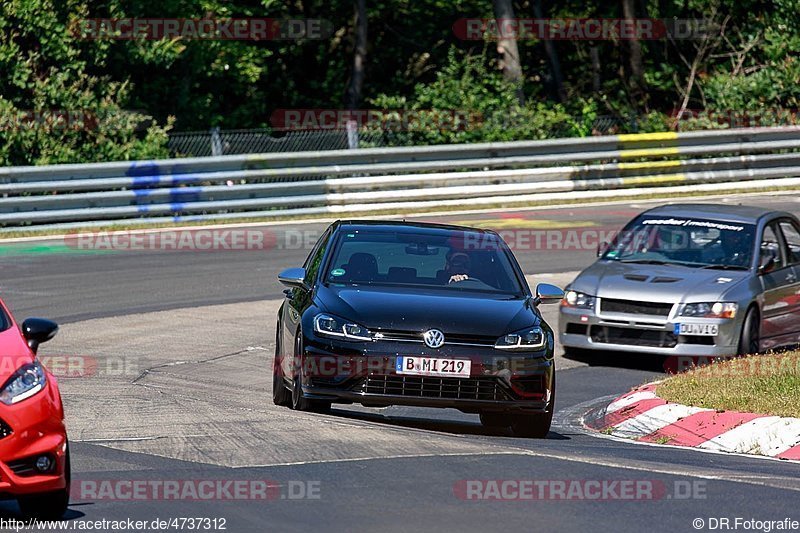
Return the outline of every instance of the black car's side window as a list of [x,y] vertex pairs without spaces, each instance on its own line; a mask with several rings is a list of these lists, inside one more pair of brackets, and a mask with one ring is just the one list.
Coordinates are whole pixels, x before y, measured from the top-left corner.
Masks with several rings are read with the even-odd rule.
[[[785,254],[777,235],[775,223],[772,223],[765,227],[760,246],[759,267],[767,267],[767,271],[772,271],[777,270],[786,266]],[[771,259],[772,265],[768,266]]]
[[317,242],[306,260],[304,267],[306,274],[305,280],[307,285],[311,286],[316,278],[318,272],[331,234],[331,229],[329,228],[320,238]]
[[782,231],[787,248],[787,255],[789,263],[793,265],[800,263],[800,232],[794,223],[788,220],[781,220],[779,224],[781,231]]

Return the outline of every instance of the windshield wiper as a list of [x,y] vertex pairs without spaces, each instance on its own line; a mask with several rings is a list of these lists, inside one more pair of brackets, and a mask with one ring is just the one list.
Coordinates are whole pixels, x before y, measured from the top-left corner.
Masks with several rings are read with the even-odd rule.
[[687,263],[675,261],[668,261],[653,259],[630,259],[628,260],[620,260],[621,263],[636,264],[663,265],[674,265],[686,267],[693,266],[691,263]]
[[709,269],[730,270],[749,270],[749,267],[738,265],[714,264],[706,265],[699,268],[704,269]]
[[634,263],[643,264],[664,265],[668,263],[662,260],[650,259],[634,259],[630,260],[620,260],[621,263]]

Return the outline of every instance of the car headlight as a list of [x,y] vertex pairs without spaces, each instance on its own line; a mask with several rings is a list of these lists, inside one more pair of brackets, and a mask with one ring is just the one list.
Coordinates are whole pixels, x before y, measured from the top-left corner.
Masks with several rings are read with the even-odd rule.
[[568,307],[584,309],[594,309],[595,305],[595,297],[580,292],[569,290],[566,293],[562,303],[563,306]]
[[543,348],[546,343],[546,335],[540,327],[536,326],[527,329],[505,335],[501,337],[496,341],[495,348],[505,350],[513,350],[524,351],[537,350]]
[[734,318],[738,309],[738,304],[730,302],[705,302],[701,303],[689,303],[684,305],[679,316],[690,317],[717,318]]
[[320,335],[341,338],[346,340],[361,341],[369,341],[373,340],[372,335],[368,329],[362,326],[325,313],[316,316],[314,320],[314,331]]
[[40,362],[36,361],[20,368],[6,383],[0,391],[0,401],[7,405],[12,405],[31,397],[43,390],[46,384],[46,374]]

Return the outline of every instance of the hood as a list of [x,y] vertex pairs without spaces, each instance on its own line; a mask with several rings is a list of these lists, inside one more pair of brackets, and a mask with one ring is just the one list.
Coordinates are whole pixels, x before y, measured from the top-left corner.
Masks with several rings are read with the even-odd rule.
[[12,327],[0,333],[0,387],[23,365],[32,362],[34,358],[25,340],[16,326]]
[[445,290],[423,290],[414,293],[382,287],[378,288],[330,287],[320,286],[316,298],[320,308],[335,315],[354,321],[372,330],[423,331],[434,327],[448,334],[500,336],[539,323],[539,316],[529,298],[518,298],[480,293],[466,294],[451,294]]
[[598,261],[581,273],[570,286],[570,289],[595,296],[619,299],[629,299],[671,303],[687,301],[713,301],[721,299],[732,289],[751,275],[750,271],[704,269],[671,265],[651,265],[610,261]]

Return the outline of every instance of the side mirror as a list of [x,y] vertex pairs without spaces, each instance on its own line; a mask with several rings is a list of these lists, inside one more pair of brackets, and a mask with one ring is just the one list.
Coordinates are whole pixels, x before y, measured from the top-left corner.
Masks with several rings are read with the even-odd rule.
[[545,304],[556,303],[560,302],[564,297],[565,294],[563,290],[556,286],[545,283],[537,284],[535,303],[537,305],[541,303]]
[[304,268],[290,268],[285,270],[278,275],[278,280],[283,284],[289,287],[298,287],[302,288],[306,287],[305,282],[306,272]]
[[775,268],[776,264],[775,257],[770,255],[771,256],[765,256],[761,258],[758,270],[758,274],[766,274],[770,272]]
[[55,322],[49,320],[38,318],[28,318],[22,323],[21,327],[22,333],[30,349],[36,353],[40,344],[49,341],[57,334],[59,327]]

